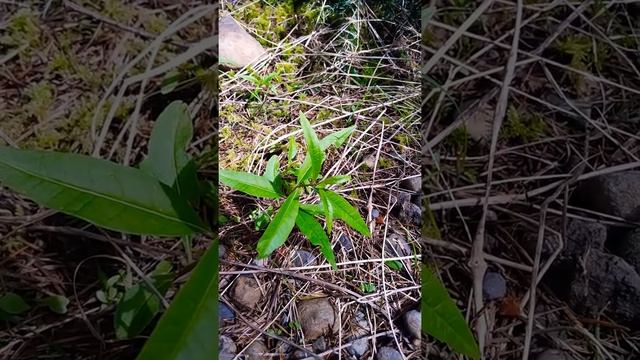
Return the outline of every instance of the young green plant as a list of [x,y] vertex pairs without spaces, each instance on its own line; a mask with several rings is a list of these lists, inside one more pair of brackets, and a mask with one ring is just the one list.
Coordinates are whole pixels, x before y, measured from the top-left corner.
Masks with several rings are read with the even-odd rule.
[[[234,189],[255,197],[278,200],[284,199],[275,215],[258,241],[257,248],[259,258],[265,258],[278,248],[283,245],[295,226],[314,245],[319,247],[321,252],[334,269],[337,269],[335,258],[328,235],[332,232],[335,219],[343,221],[354,230],[367,237],[371,235],[368,226],[359,213],[346,199],[329,187],[349,182],[351,177],[344,175],[325,177],[321,176],[322,168],[326,158],[326,151],[332,146],[340,148],[355,129],[354,126],[340,130],[320,139],[304,114],[300,113],[299,119],[306,145],[306,155],[302,163],[296,162],[297,145],[291,137],[288,143],[287,164],[281,168],[279,155],[271,156],[262,175],[222,169],[219,174],[221,182]],[[319,203],[301,202],[300,198],[306,191],[319,198]],[[319,219],[324,221],[324,228]]]

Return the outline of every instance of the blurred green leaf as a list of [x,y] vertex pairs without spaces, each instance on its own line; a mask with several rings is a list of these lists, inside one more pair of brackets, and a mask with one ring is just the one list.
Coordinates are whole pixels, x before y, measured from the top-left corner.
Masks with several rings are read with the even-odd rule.
[[77,154],[14,149],[0,145],[0,183],[28,197],[42,205],[85,220],[105,228],[126,233],[165,236],[176,236],[209,231],[189,204],[172,189],[162,184],[141,170],[120,165],[105,160]]
[[322,139],[320,141],[322,148],[325,150],[329,148],[329,146],[333,145],[338,148],[342,146],[342,145],[349,137],[353,132],[355,130],[355,126],[350,126],[352,127],[345,128],[328,135]]
[[29,310],[30,306],[26,303],[22,297],[16,294],[11,292],[7,292],[2,296],[0,296],[0,310],[6,313],[14,315],[19,315]]
[[265,171],[263,176],[268,180],[271,182],[274,182],[279,172],[279,160],[278,156],[274,155],[269,159],[269,160],[266,166]]
[[474,359],[480,359],[480,354],[479,349],[475,339],[461,312],[449,295],[447,290],[441,282],[429,268],[424,266],[422,270],[422,301],[421,305],[422,325],[422,331],[447,344],[455,351],[465,355]]
[[[115,334],[118,339],[129,339],[140,334],[159,312],[161,303],[157,296],[148,288],[146,284],[140,283],[126,290],[124,297],[117,303],[114,319]],[[151,282],[161,295],[164,295],[169,288],[173,277],[171,273],[171,263],[167,261],[161,261],[156,267],[151,276]]]
[[207,251],[192,272],[188,281],[182,287],[177,294],[168,310],[163,314],[149,339],[138,356],[136,360],[155,360],[159,359],[174,360],[208,360],[217,356],[218,344],[218,296],[217,292],[218,286],[217,272],[218,264],[218,242],[213,240]]
[[321,202],[324,209],[325,219],[327,227],[327,234],[331,234],[333,226],[333,222],[334,212],[332,203],[327,199],[325,191],[322,189],[317,189]]
[[70,301],[67,297],[60,295],[54,295],[46,298],[42,300],[42,303],[48,307],[52,311],[59,314],[66,314],[68,310],[67,307]]
[[318,184],[318,187],[322,187],[332,185],[336,185],[346,183],[350,181],[351,177],[348,175],[339,175],[335,176],[332,176],[322,181]]

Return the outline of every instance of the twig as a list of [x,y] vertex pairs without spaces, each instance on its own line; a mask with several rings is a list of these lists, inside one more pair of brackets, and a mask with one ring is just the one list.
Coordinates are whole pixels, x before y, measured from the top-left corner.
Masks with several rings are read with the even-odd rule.
[[[515,24],[515,29],[512,42],[512,47],[507,64],[505,76],[494,115],[492,136],[490,150],[485,198],[486,199],[490,198],[493,174],[498,137],[503,119],[506,113],[509,93],[509,87],[514,75],[520,37],[520,31],[523,9],[523,0],[518,0]],[[484,255],[485,226],[488,209],[488,201],[484,201],[482,214],[472,248],[470,268],[471,267],[473,274],[474,301],[476,314],[484,308],[483,291],[483,281],[487,266]],[[479,348],[484,359],[484,349],[487,333],[487,322],[486,315],[483,311],[479,316],[476,325],[476,330],[478,334]]]

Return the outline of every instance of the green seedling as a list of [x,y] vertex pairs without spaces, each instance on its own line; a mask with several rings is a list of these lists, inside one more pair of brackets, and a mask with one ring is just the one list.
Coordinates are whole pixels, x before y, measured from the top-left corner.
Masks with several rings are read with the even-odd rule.
[[[319,139],[305,115],[301,113],[299,117],[306,144],[306,156],[302,164],[295,161],[297,146],[295,141],[288,140],[287,165],[281,168],[279,156],[274,155],[270,158],[262,175],[221,169],[219,174],[221,182],[234,189],[255,197],[282,201],[278,210],[257,243],[258,258],[265,258],[278,248],[283,245],[295,226],[306,236],[313,245],[319,246],[321,252],[334,269],[338,269],[328,236],[332,231],[334,220],[344,221],[347,225],[365,236],[371,236],[368,226],[359,213],[346,199],[330,188],[350,181],[350,176],[342,175],[323,177],[321,173],[327,150],[330,146],[340,147],[348,138],[356,127],[349,127]],[[317,198],[315,202],[301,203],[300,198],[305,193]],[[324,218],[324,227],[317,219]]]
[[248,81],[252,83],[255,87],[254,89],[249,91],[251,96],[250,98],[260,102],[264,100],[262,94],[267,93],[276,93],[276,87],[271,83],[275,78],[281,74],[278,72],[273,72],[263,77],[259,74],[255,73],[250,75],[238,75],[243,79]]

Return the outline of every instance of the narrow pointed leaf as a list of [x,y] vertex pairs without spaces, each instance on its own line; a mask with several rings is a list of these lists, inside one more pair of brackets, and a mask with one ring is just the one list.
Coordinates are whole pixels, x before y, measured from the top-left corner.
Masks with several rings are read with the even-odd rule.
[[323,186],[336,185],[346,183],[350,181],[351,179],[352,178],[348,175],[336,175],[338,176],[333,176],[326,179],[322,181],[317,185],[319,186]]
[[221,182],[230,187],[237,190],[250,195],[263,198],[280,198],[281,196],[276,190],[271,182],[265,177],[245,172],[241,172],[228,170],[219,170],[219,178]]
[[[320,140],[320,146],[322,150],[326,150],[332,145],[338,147],[342,145],[348,138],[355,129],[355,125],[335,132],[327,136]],[[309,173],[311,170],[312,165],[310,157],[306,156],[303,163],[298,170],[298,179],[307,179],[311,177]],[[298,183],[300,183],[305,180],[299,180]]]
[[299,200],[298,193],[296,190],[287,198],[259,240],[257,245],[258,257],[261,258],[266,258],[276,249],[282,245],[286,240],[294,227],[299,208]]
[[288,162],[290,163],[294,160],[297,153],[297,146],[294,137],[290,137],[289,139],[288,150]]
[[207,230],[189,204],[172,190],[141,170],[120,165],[101,159],[76,154],[26,150],[21,150],[0,146],[0,184],[7,186],[45,206],[85,220],[105,228],[126,233],[166,236],[179,236]]
[[337,266],[331,244],[322,226],[314,217],[314,216],[304,211],[299,211],[296,220],[296,225],[300,230],[309,240],[314,245],[319,246],[321,251],[334,270],[337,270]]
[[315,216],[322,215],[324,211],[323,206],[320,204],[300,204],[299,208],[302,210]]
[[67,307],[70,301],[67,297],[60,295],[52,295],[42,300],[42,304],[46,305],[50,310],[56,313],[61,314],[66,314],[68,310]]
[[325,190],[319,189],[318,190],[319,195],[324,211],[326,224],[327,226],[327,233],[331,235],[333,224],[334,211],[333,208],[332,203],[327,199]]
[[327,190],[325,195],[327,199],[332,205],[335,218],[339,219],[343,221],[352,228],[365,236],[371,236],[370,231],[366,223],[362,218],[357,210],[345,199],[337,193]]
[[310,172],[305,172],[302,177],[298,177],[298,184],[309,178],[316,179],[319,173],[320,173],[325,156],[324,151],[321,146],[318,137],[305,115],[301,112],[299,117],[307,147],[307,156],[311,164]]
[[338,148],[348,139],[355,129],[355,125],[350,127],[340,130],[328,135],[320,140],[321,146],[325,151],[329,146],[333,145]]
[[480,353],[474,337],[461,312],[449,295],[445,287],[430,269],[424,266],[422,270],[422,301],[421,305],[422,319],[422,331],[443,342],[450,346],[453,350],[474,359],[480,359]]
[[178,183],[179,175],[190,159],[186,151],[193,134],[193,130],[192,121],[188,112],[187,105],[181,101],[174,101],[167,106],[155,121],[148,147],[148,154],[146,159],[141,163],[140,168],[148,172],[166,185],[175,187],[180,194],[187,188]]
[[274,182],[278,174],[279,170],[279,160],[278,156],[274,155],[269,159],[269,160],[266,166],[266,168],[263,176],[269,180],[270,182]]
[[195,360],[216,358],[218,343],[217,331],[218,321],[218,297],[217,290],[218,246],[217,242],[213,242],[205,254],[199,261],[186,284],[182,286],[168,309],[160,319],[149,339],[138,356],[136,360],[154,360],[158,359],[177,360]]

